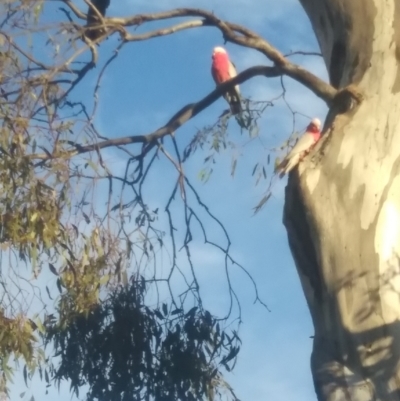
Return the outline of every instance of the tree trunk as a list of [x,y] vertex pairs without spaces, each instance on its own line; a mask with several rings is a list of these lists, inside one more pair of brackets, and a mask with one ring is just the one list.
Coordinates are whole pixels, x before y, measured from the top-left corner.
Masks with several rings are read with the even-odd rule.
[[286,191],[284,218],[290,245],[313,320],[315,334],[311,365],[318,399],[323,401],[344,400],[358,401],[371,400],[400,400],[400,135],[400,0],[300,0],[310,19],[318,40],[329,72],[332,85],[339,89],[353,83],[364,94],[364,101],[340,115],[335,107],[329,113],[325,127],[326,134],[312,153],[301,163],[297,172],[291,174]]

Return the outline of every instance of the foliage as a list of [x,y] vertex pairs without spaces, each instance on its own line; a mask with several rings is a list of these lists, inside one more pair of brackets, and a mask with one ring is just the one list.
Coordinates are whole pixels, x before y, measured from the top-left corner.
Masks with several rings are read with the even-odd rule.
[[218,365],[222,363],[227,369],[239,351],[237,334],[230,336],[220,328],[218,321],[208,312],[194,307],[185,314],[182,309],[173,309],[164,302],[160,308],[154,309],[147,307],[145,301],[146,283],[143,277],[136,281],[131,280],[129,286],[123,287],[115,291],[110,298],[95,307],[87,314],[76,314],[68,324],[55,323],[52,319],[48,319],[46,341],[53,341],[56,354],[61,356],[61,364],[55,371],[56,382],[66,378],[71,379],[71,387],[78,393],[80,386],[86,383],[90,386],[88,400],[135,400],[144,399],[171,400],[198,400],[205,394],[214,394],[218,375]]

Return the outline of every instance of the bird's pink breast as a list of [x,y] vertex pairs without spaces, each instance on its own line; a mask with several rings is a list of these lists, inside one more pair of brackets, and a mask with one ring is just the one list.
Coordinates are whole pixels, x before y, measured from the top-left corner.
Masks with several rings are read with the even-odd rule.
[[320,139],[321,135],[321,132],[319,131],[315,132],[312,133],[314,141],[316,142]]
[[230,64],[228,55],[221,53],[216,53],[213,57],[212,70],[212,74],[214,78],[215,82],[219,84],[228,80],[231,78],[229,72],[229,64]]
[[316,142],[320,139],[321,135],[321,131],[316,127],[313,125],[311,124],[307,127],[306,132],[312,135],[314,142]]

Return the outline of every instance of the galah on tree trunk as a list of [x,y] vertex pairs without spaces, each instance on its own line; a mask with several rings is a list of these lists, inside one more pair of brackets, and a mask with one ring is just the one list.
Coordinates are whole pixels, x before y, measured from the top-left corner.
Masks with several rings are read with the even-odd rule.
[[281,178],[286,174],[290,172],[293,168],[297,166],[300,161],[306,156],[321,137],[321,122],[318,118],[314,118],[311,122],[307,127],[305,132],[303,135],[289,153],[276,168],[275,171],[279,173],[279,177]]
[[[213,49],[212,60],[212,65],[211,72],[215,82],[217,85],[221,84],[226,81],[233,78],[237,75],[236,69],[234,65],[230,60],[227,51],[222,47],[216,47]],[[230,106],[231,111],[233,115],[239,114],[242,111],[239,86],[237,85],[224,94],[224,98],[226,99]]]

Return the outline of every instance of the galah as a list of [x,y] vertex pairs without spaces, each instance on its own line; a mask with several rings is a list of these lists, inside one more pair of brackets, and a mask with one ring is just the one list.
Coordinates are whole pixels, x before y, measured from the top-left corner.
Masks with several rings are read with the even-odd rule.
[[276,168],[275,171],[279,173],[279,177],[282,178],[286,174],[290,172],[293,168],[297,166],[300,161],[306,156],[321,137],[321,122],[318,118],[314,118],[311,122],[307,127],[305,132],[293,148],[289,153]]
[[[212,60],[212,65],[211,72],[213,77],[216,84],[219,85],[228,80],[234,78],[237,74],[234,64],[230,61],[229,56],[226,50],[222,47],[216,47],[213,49]],[[230,106],[231,111],[234,115],[238,114],[242,111],[239,87],[240,86],[236,85],[223,95],[225,99],[226,99]]]

